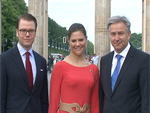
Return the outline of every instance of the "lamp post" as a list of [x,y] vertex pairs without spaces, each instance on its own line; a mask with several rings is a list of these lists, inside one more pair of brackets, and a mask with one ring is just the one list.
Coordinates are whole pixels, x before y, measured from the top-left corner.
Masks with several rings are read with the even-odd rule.
[[[67,44],[68,46],[67,39],[64,35],[64,37],[60,37],[54,38],[55,37],[55,33],[53,36],[52,34],[50,39],[49,37],[49,45],[47,45],[51,48],[62,49],[66,51],[68,51],[67,46],[68,48]],[[50,35],[50,32],[49,33]]]
[[7,44],[7,37],[2,45],[3,49],[3,53],[5,50],[5,48]]
[[52,32],[48,32],[48,47],[50,47],[50,41],[49,34]]
[[[56,39],[52,40],[52,47],[55,47],[56,49],[55,45],[55,41],[57,41],[61,39],[61,37],[57,37],[59,38],[54,38]],[[57,50],[58,48],[58,41],[57,43]]]
[[15,27],[13,27],[13,42],[12,43],[14,48],[16,44],[15,37],[16,39],[15,34]]

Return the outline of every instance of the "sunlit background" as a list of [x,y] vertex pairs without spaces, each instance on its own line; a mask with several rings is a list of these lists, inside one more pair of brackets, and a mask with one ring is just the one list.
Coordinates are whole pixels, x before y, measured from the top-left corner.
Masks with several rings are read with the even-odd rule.
[[[95,0],[48,0],[48,16],[54,20],[60,25],[63,27],[65,27],[68,29],[71,24],[76,22],[81,23],[84,25],[87,31],[88,38],[94,45],[95,25]],[[142,0],[111,0],[111,16],[118,15],[125,16],[130,20],[131,24],[131,32],[134,33],[142,33]],[[28,0],[24,0],[27,4],[28,6]]]

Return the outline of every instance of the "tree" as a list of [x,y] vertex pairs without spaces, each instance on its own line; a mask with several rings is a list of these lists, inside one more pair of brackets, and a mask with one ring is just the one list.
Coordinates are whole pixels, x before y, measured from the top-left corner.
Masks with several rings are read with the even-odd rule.
[[67,32],[66,27],[62,27],[56,23],[53,19],[49,18],[48,19],[48,34],[49,32],[48,37],[50,48],[52,45],[52,41],[53,41],[59,38],[59,36],[60,38],[61,36],[60,41],[63,42],[63,37],[66,36],[67,36]]
[[[4,49],[3,52],[13,47],[13,42],[17,42],[16,34],[16,30],[17,18],[24,13],[28,12],[28,8],[25,3],[24,0],[2,0],[2,45]],[[48,48],[52,48],[52,44],[55,39],[55,44],[57,47],[57,51],[58,49],[58,47],[68,49],[69,47],[67,40],[65,44],[63,42],[63,38],[64,36],[67,37],[67,31],[66,27],[63,27],[58,24],[52,19],[48,17],[48,42],[50,47]],[[93,46],[92,42],[88,41],[88,53],[93,54],[94,52],[94,44]]]
[[[60,47],[60,44],[58,47],[58,43],[61,42],[63,48],[68,48],[69,50],[69,45],[67,41],[65,42],[67,43],[63,44],[63,37],[66,36],[67,38],[67,31],[66,27],[62,27],[53,20],[54,19],[48,18],[48,34],[49,32],[48,36],[49,44],[50,51],[54,51],[52,50],[52,46],[56,46],[56,45],[53,45],[53,43],[56,44],[57,42],[57,46],[56,48]],[[88,43],[87,50],[89,54],[94,54],[94,47],[93,43],[88,40]],[[53,42],[55,39],[55,43]]]
[[48,39],[49,43],[48,41],[49,45],[49,49],[50,47],[49,51],[51,52],[53,48],[65,49],[68,47],[68,43],[66,40],[66,43],[63,43],[63,37],[67,37],[67,32],[66,27],[62,27],[53,20],[54,19],[48,18]]
[[8,48],[12,48],[13,44],[12,42],[17,39],[15,37],[15,34],[16,28],[17,18],[22,14],[28,11],[27,7],[24,1],[25,0],[2,0],[2,41],[3,45],[2,43],[3,49],[5,44],[5,50],[10,49]]
[[142,34],[140,33],[141,34],[134,33],[132,34],[131,35],[130,41],[133,46],[138,49],[141,49],[142,43]]
[[94,53],[94,47],[93,43],[88,40],[88,47],[87,45],[88,50],[88,54],[93,55]]

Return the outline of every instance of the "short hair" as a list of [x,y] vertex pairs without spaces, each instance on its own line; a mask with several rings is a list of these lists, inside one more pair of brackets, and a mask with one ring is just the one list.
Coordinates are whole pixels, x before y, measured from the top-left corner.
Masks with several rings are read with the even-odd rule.
[[35,31],[37,28],[37,21],[35,17],[31,14],[27,13],[24,13],[26,14],[21,15],[18,19],[16,27],[18,29],[19,28],[19,24],[21,19],[29,21],[34,21],[35,25]]
[[83,33],[87,40],[87,38],[86,31],[83,25],[79,23],[75,23],[71,25],[68,31],[68,38],[69,40],[73,32],[80,31]]
[[108,19],[107,30],[110,31],[110,25],[113,24],[117,23],[122,22],[126,25],[126,28],[128,33],[131,32],[130,29],[131,24],[129,20],[124,16],[114,16]]

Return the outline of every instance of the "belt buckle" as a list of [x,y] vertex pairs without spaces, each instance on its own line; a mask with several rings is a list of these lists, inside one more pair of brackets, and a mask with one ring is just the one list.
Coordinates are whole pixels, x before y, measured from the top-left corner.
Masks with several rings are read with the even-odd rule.
[[76,113],[85,113],[85,108],[81,107],[76,107]]

